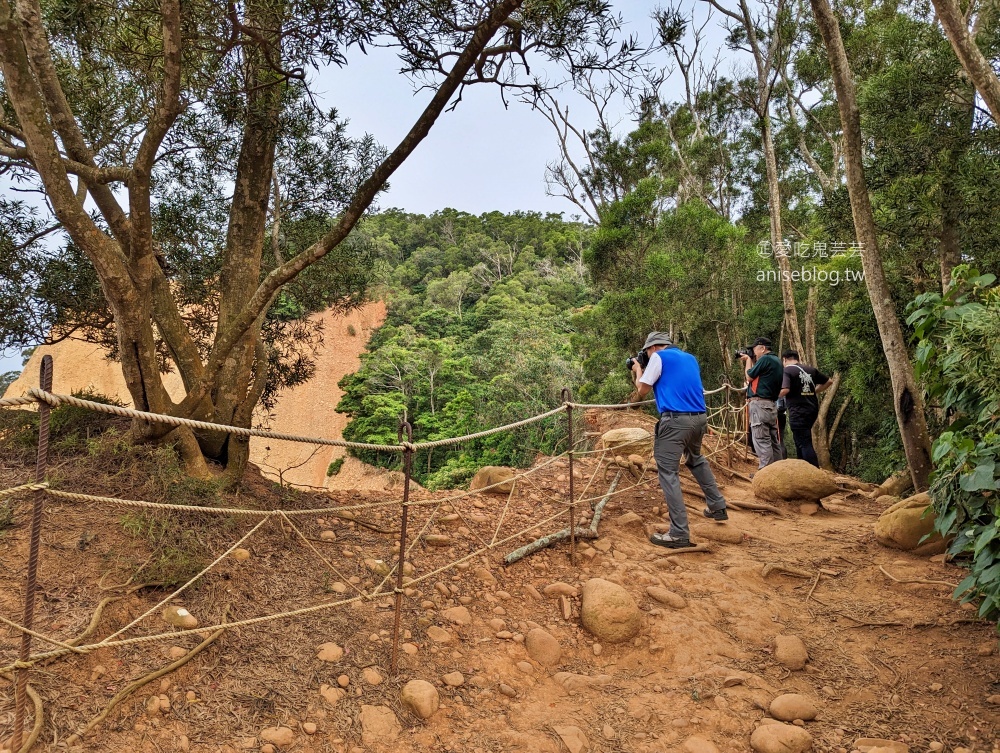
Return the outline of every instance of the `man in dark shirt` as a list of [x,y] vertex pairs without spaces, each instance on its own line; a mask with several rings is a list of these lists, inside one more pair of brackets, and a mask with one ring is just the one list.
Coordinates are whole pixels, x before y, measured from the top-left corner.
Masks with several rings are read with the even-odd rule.
[[757,453],[760,469],[781,459],[781,449],[778,428],[776,403],[782,384],[782,366],[778,359],[770,350],[771,343],[768,338],[760,337],[753,344],[753,354],[757,361],[752,361],[748,355],[741,353],[746,375],[749,406],[749,421],[754,447]]
[[786,400],[788,407],[788,418],[795,444],[797,457],[818,467],[819,463],[812,442],[812,428],[817,418],[819,409],[817,395],[829,387],[831,383],[828,377],[812,366],[800,363],[798,353],[792,349],[782,352],[782,360],[784,365],[782,387],[780,394]]

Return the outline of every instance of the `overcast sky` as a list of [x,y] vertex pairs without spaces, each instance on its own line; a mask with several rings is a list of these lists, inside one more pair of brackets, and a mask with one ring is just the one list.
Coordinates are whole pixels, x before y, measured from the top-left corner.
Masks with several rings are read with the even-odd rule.
[[[546,163],[558,157],[555,133],[541,115],[516,100],[505,108],[496,86],[481,85],[468,88],[457,109],[443,114],[424,141],[390,179],[390,190],[379,199],[380,208],[398,207],[410,212],[426,214],[449,207],[476,214],[495,210],[512,211],[564,212],[567,219],[580,211],[565,199],[547,196],[544,177]],[[322,105],[335,108],[350,121],[349,132],[354,138],[369,133],[380,143],[392,149],[409,129],[432,94],[427,91],[414,92],[413,82],[399,73],[400,63],[392,50],[374,49],[366,56],[353,54],[347,68],[332,67],[318,72],[313,85]],[[653,39],[653,24],[649,16],[654,6],[642,0],[614,0],[614,7],[626,19],[625,33],[636,35],[644,45]],[[20,353],[0,353],[0,373],[21,368]],[[571,105],[571,115],[588,124],[593,118],[581,101]],[[662,92],[668,98],[678,97],[681,90],[674,79]],[[630,130],[629,114],[622,109],[618,117],[622,134]],[[714,19],[712,26],[712,43],[717,47],[723,38]],[[691,0],[702,16],[705,3]],[[722,73],[729,73],[729,65],[723,62]]]

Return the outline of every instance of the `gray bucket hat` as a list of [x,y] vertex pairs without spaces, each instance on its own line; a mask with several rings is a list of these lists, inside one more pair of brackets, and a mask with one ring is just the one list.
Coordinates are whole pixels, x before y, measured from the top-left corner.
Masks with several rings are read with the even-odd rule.
[[647,337],[642,349],[645,350],[653,346],[659,345],[670,346],[673,344],[668,334],[663,332],[650,332]]

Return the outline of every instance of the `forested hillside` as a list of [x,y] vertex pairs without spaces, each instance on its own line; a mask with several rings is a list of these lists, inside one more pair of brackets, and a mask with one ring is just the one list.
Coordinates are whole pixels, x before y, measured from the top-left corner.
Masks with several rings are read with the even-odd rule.
[[[399,416],[408,415],[418,439],[427,440],[458,436],[523,418],[558,405],[561,388],[580,385],[582,356],[572,338],[574,313],[597,301],[582,259],[589,231],[583,224],[534,213],[471,215],[447,209],[428,217],[392,211],[368,219],[362,231],[384,266],[383,289],[388,301],[388,320],[373,336],[361,370],[340,382],[346,393],[338,408],[354,418],[343,434],[349,440],[394,444]],[[553,432],[553,420],[508,433],[418,456],[414,474],[423,484],[449,486],[465,481],[483,464],[526,464],[537,451],[550,451],[566,431]],[[373,463],[398,463],[398,458],[363,452],[359,456]]]

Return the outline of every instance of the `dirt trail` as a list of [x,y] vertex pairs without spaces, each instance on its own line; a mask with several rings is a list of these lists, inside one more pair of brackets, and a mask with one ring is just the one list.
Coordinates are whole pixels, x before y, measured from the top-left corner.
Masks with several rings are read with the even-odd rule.
[[[275,431],[340,440],[348,418],[334,411],[344,392],[337,386],[342,377],[357,370],[363,353],[372,333],[385,319],[386,311],[384,301],[374,301],[344,315],[328,311],[317,316],[322,324],[322,343],[316,355],[315,377],[303,385],[280,395],[274,410],[270,415],[255,415],[255,424]],[[20,377],[11,384],[3,397],[21,396],[38,384],[40,362],[44,355],[52,355],[54,362],[54,392],[64,394],[80,391],[89,391],[115,398],[130,406],[131,401],[118,363],[108,360],[106,351],[98,345],[70,339],[50,346],[40,346],[33,352]],[[344,455],[342,448],[312,446],[253,438],[251,442],[251,459],[268,478],[282,478],[285,483],[297,486],[323,488],[327,485],[326,471],[333,460]],[[173,400],[179,401],[184,393],[180,377],[175,371],[164,375],[165,385]]]
[[[692,520],[695,540],[710,541],[711,553],[680,555],[647,543],[662,500],[655,480],[649,477],[609,503],[596,541],[581,546],[579,566],[571,567],[563,544],[504,569],[501,556],[529,538],[524,536],[412,586],[404,599],[399,677],[388,676],[392,598],[365,600],[312,616],[231,631],[201,657],[130,698],[75,751],[268,751],[267,734],[289,735],[280,751],[549,751],[706,752],[749,751],[749,737],[776,696],[791,692],[807,695],[818,709],[817,719],[803,722],[816,751],[851,751],[859,737],[894,739],[898,750],[990,753],[1000,749],[1000,671],[995,630],[950,599],[951,586],[963,577],[960,568],[880,547],[872,536],[873,502],[859,495],[833,495],[818,515],[733,512],[727,525]],[[285,526],[268,525],[248,543],[249,561],[226,560],[182,601],[206,625],[227,611],[231,621],[346,597],[381,580],[378,561],[393,562],[398,511],[392,507],[360,510],[359,516],[388,534],[335,518],[295,518],[325,564]],[[123,535],[118,510],[52,503],[43,536],[42,593],[36,625],[63,639],[80,633],[103,594],[96,584],[122,582],[144,556],[142,541]],[[448,503],[430,520],[431,506],[411,507],[411,532],[426,535],[409,556],[417,577],[560,509],[565,497],[567,466],[563,458],[520,484],[512,497],[478,495]],[[100,711],[117,690],[198,643],[195,635],[168,642],[106,650],[52,665],[32,679],[46,703],[47,726],[38,750],[63,749],[56,743]],[[594,576],[623,585],[641,609],[642,632],[628,643],[599,645],[581,626],[579,590]],[[0,613],[17,616],[27,531],[22,525],[1,542]],[[424,722],[400,705],[399,687],[415,677],[436,685],[442,708]],[[106,634],[156,603],[163,591],[141,591],[109,607],[99,633]],[[558,641],[562,656],[551,666],[530,658],[524,636],[540,626]],[[798,636],[809,653],[805,669],[791,670],[774,655],[778,635]],[[219,553],[251,526],[241,520],[204,529]],[[329,492],[337,504],[385,502],[392,492]],[[592,455],[579,462],[582,483],[595,476],[590,495],[608,487]],[[719,474],[725,494],[733,503],[752,498],[748,483]],[[276,504],[274,486],[260,479],[241,497]],[[785,563],[813,575],[761,574],[768,563]],[[345,653],[330,663],[317,658],[319,646],[334,641]],[[317,494],[279,503],[313,508],[324,501]],[[5,683],[0,728],[10,722],[9,687]],[[649,587],[672,591],[671,606],[651,598]],[[164,629],[156,614],[144,622],[140,634]],[[4,630],[4,657],[12,655],[16,636]],[[429,533],[447,536],[446,546],[428,546]],[[543,594],[557,582],[566,599]],[[736,543],[714,542],[726,531]]]

